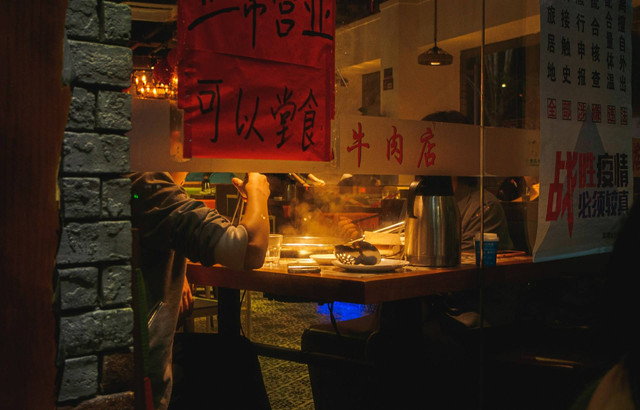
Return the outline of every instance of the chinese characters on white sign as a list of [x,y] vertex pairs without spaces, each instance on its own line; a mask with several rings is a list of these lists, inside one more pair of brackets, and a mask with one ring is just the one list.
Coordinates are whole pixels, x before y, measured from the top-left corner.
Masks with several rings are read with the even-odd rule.
[[542,0],[541,4],[540,65],[540,103],[541,107],[540,144],[540,168],[541,190],[539,209],[537,242],[534,251],[534,260],[541,260],[610,250],[619,224],[630,209],[632,197],[631,139],[631,2],[626,0]]

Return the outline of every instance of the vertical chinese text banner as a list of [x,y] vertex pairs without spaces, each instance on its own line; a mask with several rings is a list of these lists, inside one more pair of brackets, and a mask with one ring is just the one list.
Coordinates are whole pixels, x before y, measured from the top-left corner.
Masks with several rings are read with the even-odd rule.
[[631,31],[632,9],[631,0],[579,0],[575,1],[541,0],[540,67],[540,176],[541,190],[538,214],[538,229],[534,255],[535,261],[609,251],[613,244],[616,232],[630,208],[632,199],[631,136]]
[[330,123],[333,116],[334,75],[335,0],[219,0],[213,1],[191,0],[178,0],[178,49],[179,107],[184,109],[184,150],[187,157],[328,161],[331,153]]

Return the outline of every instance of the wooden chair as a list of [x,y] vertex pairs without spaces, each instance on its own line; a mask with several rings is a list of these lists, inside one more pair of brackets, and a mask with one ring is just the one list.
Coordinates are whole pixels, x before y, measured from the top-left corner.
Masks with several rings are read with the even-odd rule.
[[184,318],[183,332],[192,333],[196,331],[195,323],[197,318],[205,318],[205,332],[211,333],[214,332],[214,321],[218,312],[218,303],[213,288],[210,286],[199,287],[191,283],[191,289],[193,297],[193,309],[190,315]]
[[[190,315],[184,319],[183,332],[192,333],[196,332],[195,320],[199,318],[205,318],[205,324],[204,333],[215,333],[215,327],[214,323],[218,313],[218,302],[215,288],[208,285],[201,285],[194,282],[190,282],[194,303],[193,309]],[[241,309],[241,313],[243,317],[242,321],[244,325],[242,330],[244,335],[249,338],[251,334],[251,295],[249,291],[246,291],[242,300]]]
[[514,245],[515,250],[524,251],[531,256],[535,240],[537,220],[537,202],[512,202],[502,201],[501,204],[506,216],[509,229],[509,233]]

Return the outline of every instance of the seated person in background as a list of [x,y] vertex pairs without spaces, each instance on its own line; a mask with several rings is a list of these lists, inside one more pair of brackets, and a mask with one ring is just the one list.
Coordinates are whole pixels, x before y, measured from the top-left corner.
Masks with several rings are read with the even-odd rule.
[[521,201],[524,193],[525,184],[523,178],[519,177],[508,177],[502,181],[496,194],[496,197],[501,201]]
[[[458,204],[461,217],[462,239],[462,251],[474,251],[474,235],[480,232],[480,226],[481,215],[479,178],[471,177],[454,177],[452,180],[455,198]],[[497,233],[499,237],[499,250],[508,250],[514,248],[510,237],[505,213],[495,195],[484,189],[484,232]],[[470,124],[469,120],[461,113],[455,110],[434,112],[422,118],[423,121],[429,121]]]
[[[468,252],[474,251],[474,235],[480,232],[481,220],[480,194],[479,178],[473,177],[453,177],[454,196],[460,210],[462,235],[461,242],[461,252]],[[485,311],[485,321],[489,324],[495,324],[508,323],[514,319],[518,286],[503,285],[505,286],[493,286],[487,290],[487,296],[484,301]],[[465,291],[440,295],[440,301],[445,312],[452,318],[466,327],[471,328],[478,327],[480,318],[478,311],[479,298],[476,291]],[[498,199],[491,193],[484,189],[484,232],[496,233],[499,238],[498,250],[513,250],[513,244],[510,236],[505,213]]]
[[232,182],[247,201],[244,217],[238,226],[234,226],[216,210],[208,208],[202,202],[190,198],[180,186],[187,173],[174,173],[175,180],[169,173],[130,173],[131,191],[132,226],[139,230],[141,267],[144,278],[146,295],[149,311],[149,369],[155,409],[167,409],[171,397],[172,383],[172,347],[184,290],[187,259],[208,266],[219,264],[241,270],[261,267],[264,261],[269,233],[267,202],[270,192],[265,175],[249,172],[246,182],[234,177]]
[[497,193],[496,197],[502,201],[522,202],[523,201],[535,201],[539,195],[539,180],[537,177],[527,176],[522,177],[509,177],[502,182]]
[[[454,196],[460,210],[462,234],[461,251],[474,251],[474,235],[480,232],[481,222],[481,215],[479,178],[471,177],[453,177]],[[508,250],[513,249],[513,244],[509,232],[506,216],[499,200],[485,188],[484,193],[484,232],[496,233],[499,238],[498,250]]]
[[[452,177],[455,198],[460,212],[462,233],[461,250],[468,252],[474,250],[474,236],[481,231],[481,210],[484,210],[484,232],[497,234],[499,238],[499,250],[508,250],[513,249],[513,243],[510,236],[505,212],[497,198],[486,189],[483,190],[484,202],[482,208],[480,201],[480,186],[478,177]],[[476,291],[467,291],[442,294],[437,300],[446,317],[452,318],[467,328],[472,328],[480,326],[480,316],[478,312],[479,298]],[[492,324],[508,323],[514,319],[517,290],[506,286],[495,286],[486,291],[491,293],[485,297],[485,321]],[[471,124],[471,122],[461,113],[455,110],[434,112],[421,119],[427,121]]]

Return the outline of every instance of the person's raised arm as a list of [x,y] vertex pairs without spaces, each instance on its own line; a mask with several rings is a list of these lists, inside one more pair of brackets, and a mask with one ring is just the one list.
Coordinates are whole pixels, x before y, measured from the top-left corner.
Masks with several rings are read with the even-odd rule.
[[248,176],[246,183],[236,177],[232,181],[233,183],[243,196],[246,196],[247,200],[244,216],[240,222],[246,229],[248,236],[248,242],[245,257],[244,267],[247,269],[253,269],[261,267],[263,265],[268,243],[269,231],[269,224],[267,203],[270,193],[269,184],[265,175],[251,172]]

